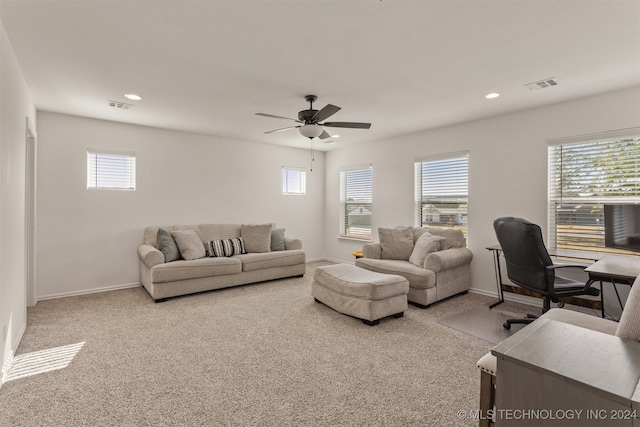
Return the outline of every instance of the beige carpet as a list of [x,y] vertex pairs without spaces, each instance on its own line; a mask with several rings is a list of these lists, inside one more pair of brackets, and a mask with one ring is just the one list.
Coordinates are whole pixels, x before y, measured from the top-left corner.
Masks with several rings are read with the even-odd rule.
[[[288,279],[177,298],[156,305],[143,288],[138,288],[43,301],[28,311],[28,325],[16,358],[15,379],[5,383],[0,390],[0,426],[246,426],[470,426],[478,423],[455,415],[461,410],[468,414],[478,408],[479,374],[475,362],[493,346],[488,342],[436,323],[440,319],[492,302],[491,298],[470,294],[449,300],[425,310],[410,306],[403,319],[388,318],[372,328],[314,301],[309,292],[314,267],[325,263],[311,263],[304,278]],[[28,376],[30,366],[36,371],[39,357],[44,360],[43,373]],[[52,359],[67,357],[67,363]]]

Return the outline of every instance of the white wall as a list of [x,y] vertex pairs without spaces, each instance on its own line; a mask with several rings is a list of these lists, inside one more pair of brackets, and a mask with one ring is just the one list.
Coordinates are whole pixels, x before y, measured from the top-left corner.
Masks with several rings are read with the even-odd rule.
[[[287,236],[301,238],[308,260],[324,256],[323,240],[324,188],[324,153],[316,154],[313,172],[307,172],[307,196],[282,196],[281,166],[310,167],[310,156],[308,150],[241,141],[43,112],[38,112],[38,191],[37,298],[43,298],[113,288],[139,283],[136,251],[146,225],[160,225],[214,223],[261,223],[272,222],[285,227]],[[132,191],[87,190],[86,185],[86,152],[88,148],[137,152],[137,190]]]
[[329,259],[353,262],[350,252],[361,247],[362,243],[338,239],[339,213],[339,167],[371,162],[373,166],[373,228],[414,224],[414,186],[413,169],[414,159],[421,156],[469,150],[469,246],[475,255],[472,264],[472,287],[481,292],[497,294],[491,253],[484,248],[497,244],[491,222],[499,216],[521,216],[541,225],[546,236],[547,210],[547,143],[548,139],[635,127],[640,126],[640,86],[606,94],[540,108],[494,117],[332,151],[326,155],[326,254]]
[[5,374],[11,356],[16,349],[26,325],[25,235],[25,201],[26,117],[35,123],[35,108],[21,70],[5,31],[4,25],[0,22],[0,91],[2,95],[0,102],[0,325],[3,333],[0,354],[2,358],[2,374]]

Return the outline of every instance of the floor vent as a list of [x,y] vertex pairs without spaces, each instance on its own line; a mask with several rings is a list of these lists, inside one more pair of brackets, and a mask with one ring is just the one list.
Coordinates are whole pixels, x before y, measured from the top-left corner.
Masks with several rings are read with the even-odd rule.
[[111,101],[110,99],[109,104],[109,106],[112,107],[120,109],[125,109],[125,110],[133,108],[133,105],[122,102],[116,101]]
[[531,90],[538,90],[550,87],[556,86],[559,84],[558,83],[555,78],[551,77],[553,78],[549,78],[534,82],[523,85]]

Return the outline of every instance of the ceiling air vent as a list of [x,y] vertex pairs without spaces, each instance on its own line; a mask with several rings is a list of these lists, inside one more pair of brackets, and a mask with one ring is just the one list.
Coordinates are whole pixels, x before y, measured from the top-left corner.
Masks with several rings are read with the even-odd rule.
[[527,84],[523,85],[531,90],[538,90],[558,85],[558,82],[552,77],[553,78],[549,78],[534,82]]
[[133,108],[133,105],[127,103],[116,101],[109,100],[109,106],[112,107],[120,109],[124,109],[127,110]]

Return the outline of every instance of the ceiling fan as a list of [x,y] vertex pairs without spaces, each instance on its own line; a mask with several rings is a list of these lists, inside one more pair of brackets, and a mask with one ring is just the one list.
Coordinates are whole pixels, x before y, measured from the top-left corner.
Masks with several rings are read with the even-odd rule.
[[312,139],[316,137],[323,139],[329,138],[331,136],[323,127],[355,128],[358,129],[369,129],[372,123],[344,122],[322,122],[340,110],[341,108],[331,104],[328,104],[320,110],[313,110],[313,102],[317,101],[317,96],[313,95],[306,95],[305,99],[310,105],[309,109],[300,111],[297,119],[263,113],[255,113],[256,115],[293,121],[301,124],[265,132],[265,134],[273,133],[297,128],[302,135],[308,138]]

